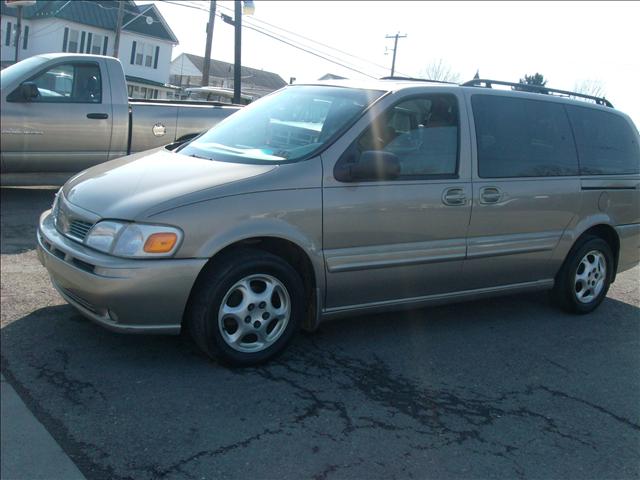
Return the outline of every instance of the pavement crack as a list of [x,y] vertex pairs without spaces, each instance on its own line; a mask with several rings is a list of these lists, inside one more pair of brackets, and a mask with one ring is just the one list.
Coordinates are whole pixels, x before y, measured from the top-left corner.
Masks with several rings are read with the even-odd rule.
[[44,379],[53,386],[62,391],[62,395],[70,402],[75,405],[83,405],[83,398],[87,396],[86,392],[98,396],[105,402],[107,398],[90,382],[77,380],[69,376],[67,372],[69,361],[69,356],[68,352],[56,348],[56,352],[62,360],[62,368],[51,367],[49,363],[39,364],[30,363],[30,366],[38,372],[36,378]]
[[535,388],[543,390],[554,396],[574,401],[582,404],[594,409],[627,426],[635,430],[640,431],[640,425],[633,422],[626,418],[616,414],[603,407],[583,399],[576,397],[570,395],[560,391],[552,389],[545,386],[541,385]]

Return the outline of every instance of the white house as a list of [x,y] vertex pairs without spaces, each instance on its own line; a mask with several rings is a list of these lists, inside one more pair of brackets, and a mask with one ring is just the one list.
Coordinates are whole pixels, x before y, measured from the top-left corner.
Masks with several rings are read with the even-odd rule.
[[[39,0],[34,6],[23,8],[22,30],[18,52],[18,60],[42,53],[65,52],[79,52],[114,56],[114,46],[119,2],[114,0],[94,0],[50,1]],[[118,56],[123,65],[128,84],[129,96],[137,98],[172,98],[177,88],[169,85],[172,51],[178,40],[154,4],[136,5],[133,1],[125,0],[123,21]],[[1,58],[3,67],[15,63],[15,47],[17,15],[16,8],[8,7],[2,1],[0,26]]]
[[[193,54],[183,53],[178,56],[171,62],[170,73],[170,82],[183,88],[200,86],[203,73],[204,58]],[[283,87],[287,84],[278,74],[245,66],[241,66],[242,92],[255,98],[268,94]],[[234,68],[233,64],[217,60],[211,59],[209,81],[210,86],[233,89]]]

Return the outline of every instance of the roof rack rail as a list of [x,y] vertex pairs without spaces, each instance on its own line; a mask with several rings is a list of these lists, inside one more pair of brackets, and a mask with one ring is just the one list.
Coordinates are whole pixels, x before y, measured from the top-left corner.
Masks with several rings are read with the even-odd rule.
[[572,97],[579,97],[594,101],[596,104],[614,108],[610,101],[603,97],[598,97],[585,94],[551,88],[544,86],[534,85],[512,82],[501,81],[488,79],[474,79],[461,84],[461,86],[467,86],[488,88],[492,88],[492,84],[510,86],[515,89],[521,88],[524,91],[545,94],[559,94],[559,96]]
[[386,76],[379,79],[382,80],[394,80],[413,81],[428,82],[444,84],[455,85],[457,84],[455,82],[451,82],[439,80],[435,80],[422,78],[407,77],[401,76]]

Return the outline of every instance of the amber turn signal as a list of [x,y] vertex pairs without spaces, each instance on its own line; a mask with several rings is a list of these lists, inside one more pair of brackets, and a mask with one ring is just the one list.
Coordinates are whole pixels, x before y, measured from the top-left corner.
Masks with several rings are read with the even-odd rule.
[[174,233],[167,232],[163,233],[155,233],[149,236],[146,241],[143,248],[145,253],[167,253],[171,251],[174,247],[177,241],[177,235]]

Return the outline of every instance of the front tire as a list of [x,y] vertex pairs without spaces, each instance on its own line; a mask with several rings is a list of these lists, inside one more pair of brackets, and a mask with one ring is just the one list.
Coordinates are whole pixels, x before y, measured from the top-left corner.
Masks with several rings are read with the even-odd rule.
[[557,276],[553,292],[553,296],[557,304],[570,313],[587,314],[599,306],[606,296],[614,274],[614,258],[611,248],[608,243],[599,237],[587,236],[578,243],[569,254]]
[[279,257],[260,250],[242,249],[225,256],[204,272],[195,288],[187,314],[187,322],[194,341],[206,355],[234,366],[248,366],[262,363],[281,353],[299,328],[304,312],[304,290],[301,278],[289,264]]

